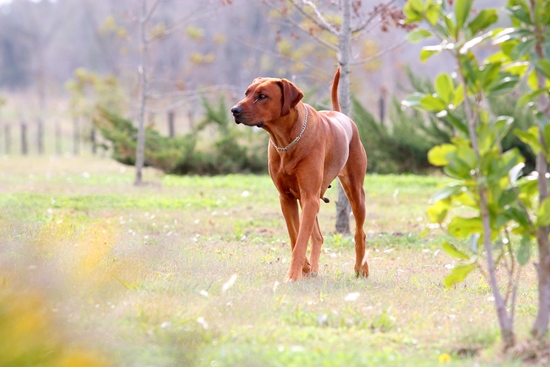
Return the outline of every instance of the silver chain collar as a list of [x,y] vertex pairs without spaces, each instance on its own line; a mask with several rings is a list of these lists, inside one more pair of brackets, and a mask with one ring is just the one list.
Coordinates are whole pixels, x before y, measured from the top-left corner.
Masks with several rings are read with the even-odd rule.
[[285,151],[296,145],[301,138],[305,130],[307,125],[308,115],[308,110],[305,104],[304,103],[305,115],[303,126],[298,136],[289,144],[285,147],[278,147],[270,137],[270,141],[271,143],[277,150],[281,151]]

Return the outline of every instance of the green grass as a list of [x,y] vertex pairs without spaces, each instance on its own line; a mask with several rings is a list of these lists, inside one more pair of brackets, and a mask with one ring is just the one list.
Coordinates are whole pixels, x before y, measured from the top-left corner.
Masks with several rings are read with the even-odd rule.
[[[281,284],[290,262],[290,248],[275,189],[267,176],[182,177],[164,176],[146,169],[147,186],[133,187],[133,170],[107,160],[88,158],[0,158],[0,310],[17,302],[33,306],[28,309],[15,308],[0,314],[0,339],[9,341],[0,352],[0,365],[24,366],[39,359],[44,366],[55,365],[61,358],[101,357],[99,366],[439,366],[450,357],[449,366],[518,366],[522,363],[501,354],[496,318],[488,287],[477,273],[453,289],[445,289],[441,283],[453,261],[438,249],[444,235],[428,228],[424,213],[432,194],[446,179],[439,177],[367,175],[365,183],[368,215],[366,226],[371,272],[370,279],[356,279],[353,274],[353,239],[333,233],[336,189],[329,190],[330,203],[321,206],[320,222],[325,238],[319,276],[292,284]],[[537,306],[534,269],[528,266],[519,292],[516,326],[519,337],[525,336]],[[21,351],[28,354],[17,362],[7,360]],[[41,322],[26,323],[29,318]]]

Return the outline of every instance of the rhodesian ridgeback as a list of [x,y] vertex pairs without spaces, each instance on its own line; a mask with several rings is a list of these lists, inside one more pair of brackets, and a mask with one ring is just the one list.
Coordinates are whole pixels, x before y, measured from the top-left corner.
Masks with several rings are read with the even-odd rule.
[[[287,79],[269,78],[256,78],[245,92],[245,98],[231,109],[236,123],[262,128],[271,136],[268,151],[268,165],[269,173],[279,193],[280,204],[290,238],[292,253],[292,258],[285,282],[294,282],[302,276],[316,276],[319,270],[319,260],[323,239],[317,217],[320,207],[320,200],[329,201],[323,196],[333,180],[338,178],[350,202],[355,221],[355,250],[356,254],[355,271],[357,276],[369,277],[369,268],[365,254],[366,238],[363,227],[366,215],[365,200],[363,185],[367,167],[367,157],[359,136],[357,127],[351,119],[340,112],[340,106],[337,93],[340,76],[340,67],[334,77],[331,94],[333,111],[317,111],[302,102],[303,92]],[[310,259],[306,259],[309,238],[311,238]],[[301,219],[299,215],[298,201],[302,210]]]

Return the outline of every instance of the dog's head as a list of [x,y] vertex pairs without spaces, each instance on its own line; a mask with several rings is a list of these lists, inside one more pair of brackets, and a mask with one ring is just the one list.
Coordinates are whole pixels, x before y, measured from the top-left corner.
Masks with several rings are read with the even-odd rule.
[[291,82],[286,79],[268,78],[256,78],[253,82],[247,89],[245,93],[245,98],[232,108],[231,111],[237,124],[242,123],[248,126],[253,126],[262,127],[269,124],[272,121],[289,114],[292,108],[294,108],[303,97],[303,92]]

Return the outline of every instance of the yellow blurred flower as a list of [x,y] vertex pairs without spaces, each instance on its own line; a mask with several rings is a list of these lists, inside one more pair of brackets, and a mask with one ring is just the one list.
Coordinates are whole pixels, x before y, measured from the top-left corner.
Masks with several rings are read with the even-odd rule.
[[438,359],[439,363],[449,363],[451,360],[451,356],[449,354],[443,353],[439,355]]

